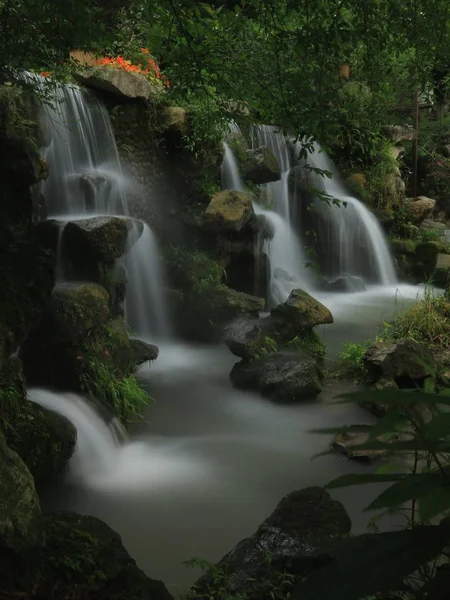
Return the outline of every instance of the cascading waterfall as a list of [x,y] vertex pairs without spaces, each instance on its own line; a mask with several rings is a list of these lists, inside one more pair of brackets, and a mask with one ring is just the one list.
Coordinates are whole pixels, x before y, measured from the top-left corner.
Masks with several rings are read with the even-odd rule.
[[[310,291],[318,288],[318,280],[312,269],[307,266],[306,248],[311,246],[318,261],[322,276],[330,280],[347,275],[359,277],[369,284],[393,285],[397,283],[395,268],[382,229],[374,215],[360,202],[347,192],[332,162],[316,142],[306,161],[299,158],[302,142],[292,143],[281,131],[269,126],[258,126],[251,129],[252,148],[266,146],[271,150],[280,165],[281,180],[261,186],[264,208],[262,204],[254,202],[255,213],[264,215],[270,223],[274,233],[273,238],[265,243],[264,249],[270,260],[270,280],[268,294],[269,306],[285,300],[293,288],[298,287]],[[243,190],[245,186],[241,179],[237,163],[229,144],[225,143],[225,155],[222,170],[222,187]],[[305,180],[311,185],[339,203],[327,202],[314,195],[310,188],[305,187]],[[315,168],[332,173],[331,179],[317,174]],[[315,231],[316,239],[307,239],[307,230]],[[237,133],[237,127],[234,123],[230,133],[231,140]]]
[[[55,88],[52,105],[45,104],[41,125],[42,137],[52,141],[41,151],[50,164],[50,176],[42,184],[42,190],[50,215],[65,221],[83,219],[99,215],[128,216],[127,193],[135,185],[123,174],[113,131],[107,110],[98,97],[73,85],[62,85]],[[129,243],[130,249],[124,260],[128,272],[129,284],[125,301],[127,317],[132,328],[143,338],[169,335],[168,316],[164,299],[164,276],[156,240],[150,228],[145,224],[141,238],[134,245]],[[59,255],[57,279],[62,280],[63,269]],[[33,81],[39,86],[39,78],[33,75]],[[61,248],[62,228],[58,248],[58,255]],[[136,232],[131,232],[130,236],[135,240]]]

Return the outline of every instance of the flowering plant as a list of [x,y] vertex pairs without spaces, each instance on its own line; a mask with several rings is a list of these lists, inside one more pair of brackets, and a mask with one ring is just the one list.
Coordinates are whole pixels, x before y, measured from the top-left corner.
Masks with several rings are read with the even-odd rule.
[[170,87],[170,82],[160,71],[159,67],[155,60],[151,56],[148,48],[141,48],[141,54],[142,62],[134,64],[129,60],[127,60],[120,56],[112,57],[103,57],[96,60],[96,64],[108,67],[141,74],[145,76],[154,84],[162,86],[163,85],[168,88]]

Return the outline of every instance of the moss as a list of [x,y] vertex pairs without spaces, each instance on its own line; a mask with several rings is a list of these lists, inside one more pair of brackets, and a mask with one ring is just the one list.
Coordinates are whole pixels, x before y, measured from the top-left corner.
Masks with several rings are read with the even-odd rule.
[[287,347],[302,350],[310,354],[319,359],[322,359],[326,353],[326,346],[321,338],[313,329],[309,329],[302,332],[290,340],[286,344]]
[[390,242],[392,252],[396,255],[404,255],[411,256],[415,254],[416,248],[416,244],[413,240],[407,239],[392,239]]

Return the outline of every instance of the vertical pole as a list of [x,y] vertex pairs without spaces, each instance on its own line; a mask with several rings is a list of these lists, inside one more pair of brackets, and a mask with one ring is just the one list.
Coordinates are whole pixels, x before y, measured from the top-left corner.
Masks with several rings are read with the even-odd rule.
[[412,198],[417,196],[418,163],[419,125],[419,93],[414,91],[413,108],[413,120],[414,138],[412,142],[412,190],[411,188]]

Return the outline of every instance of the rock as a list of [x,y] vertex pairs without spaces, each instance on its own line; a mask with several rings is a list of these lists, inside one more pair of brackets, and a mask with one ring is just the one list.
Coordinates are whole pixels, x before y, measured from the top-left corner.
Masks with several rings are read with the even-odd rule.
[[280,180],[281,176],[280,166],[278,164],[277,160],[271,150],[267,146],[262,146],[258,148],[247,150],[246,158],[242,166],[242,175],[244,180],[248,180],[255,184],[265,184]]
[[316,397],[322,390],[322,374],[315,362],[309,355],[300,351],[290,352],[286,351],[263,355],[256,361],[248,363],[242,361],[234,366],[230,374],[231,383],[237,388],[257,391],[263,396],[268,397],[277,403],[288,403],[309,400]]
[[28,241],[14,243],[4,252],[0,254],[0,364],[24,342],[32,329],[38,325],[49,302],[54,284],[54,257],[41,247]]
[[89,88],[91,88],[102,92],[106,92],[131,99],[143,99],[148,100],[159,96],[163,91],[163,89],[153,85],[150,82],[144,75],[123,70],[98,66],[100,67],[88,67],[82,70],[72,73],[75,80]]
[[[15,563],[14,566],[19,576],[14,579],[8,590],[7,598],[46,598],[54,600],[134,600],[173,600],[162,582],[149,579],[138,567],[123,546],[120,536],[100,520],[90,516],[82,516],[71,513],[61,513],[45,516],[42,521],[44,543],[24,561]],[[5,580],[1,579],[0,592],[5,591]]]
[[273,308],[270,317],[274,327],[282,338],[291,339],[295,334],[299,332],[321,324],[329,324],[333,323],[333,317],[328,308],[301,289],[294,289],[285,302]]
[[55,286],[50,303],[34,336],[35,339],[39,339],[40,345],[52,345],[71,340],[109,319],[109,296],[105,289],[94,283],[62,283]]
[[448,287],[450,280],[450,254],[438,254],[437,257],[435,270],[434,271],[432,277],[434,284],[439,287]]
[[327,563],[329,558],[323,548],[332,540],[348,534],[351,528],[350,518],[341,503],[334,500],[322,488],[312,487],[290,493],[280,502],[273,513],[266,519],[253,536],[244,539],[216,565],[214,572],[224,573],[224,577],[215,578],[213,572],[208,572],[198,580],[193,589],[198,598],[218,598],[220,589],[220,597],[246,598],[248,600],[262,600],[270,597],[270,591],[280,587],[279,574],[286,573],[283,596],[289,597],[289,581],[298,580],[313,569]]
[[215,194],[212,198],[204,214],[203,221],[205,228],[215,231],[230,231],[239,232],[250,220],[253,216],[253,211],[252,202],[250,196],[246,193],[233,190],[225,190]]
[[226,327],[224,341],[227,346],[234,355],[244,359],[246,361],[251,361],[260,354],[261,350],[264,346],[266,336],[261,326],[261,321],[257,320],[250,320],[241,318],[234,321]]
[[446,231],[445,230],[447,226],[446,224],[438,221],[433,221],[429,219],[425,219],[420,225],[420,229],[431,230],[436,230],[440,232]]
[[436,206],[436,200],[424,196],[420,196],[415,198],[409,198],[404,201],[405,205],[409,210],[411,214],[412,218],[414,222],[419,223],[432,214]]
[[130,343],[132,355],[132,362],[136,365],[140,365],[146,362],[156,360],[159,354],[159,350],[157,346],[148,343],[142,340],[136,339],[131,339]]
[[325,288],[326,291],[341,292],[361,292],[366,290],[366,286],[361,278],[349,275],[342,275],[332,281],[328,282]]
[[31,546],[37,543],[39,539],[39,532],[38,521],[40,514],[40,506],[33,479],[28,469],[18,455],[8,447],[2,434],[0,434],[0,480],[1,484],[0,493],[0,551],[3,557],[5,550],[22,553]]
[[223,299],[222,307],[231,315],[235,316],[246,315],[250,316],[255,315],[264,310],[265,304],[264,298],[260,298],[255,296],[234,290],[234,289],[223,286],[221,295]]
[[129,233],[133,231],[132,242],[136,242],[143,233],[143,223],[137,220],[125,217],[116,217],[102,216],[68,222],[63,232],[63,253],[70,260],[75,260],[82,256],[83,260],[90,260],[109,263],[122,256],[131,247],[129,241]]
[[389,139],[395,144],[405,141],[410,141],[414,140],[416,136],[415,131],[413,127],[407,125],[403,126],[397,125],[388,125],[383,128],[383,132],[385,136]]
[[401,145],[394,145],[389,148],[389,153],[395,161],[396,160],[405,152],[405,147]]
[[[385,450],[374,450],[364,449],[353,450],[354,447],[364,444],[368,441],[368,434],[363,432],[359,431],[357,426],[355,426],[356,432],[346,432],[337,434],[333,439],[331,446],[333,450],[351,460],[366,462],[372,462],[381,458],[388,452]],[[381,442],[398,441],[399,435],[391,434],[387,440],[381,436],[377,437],[377,440]]]
[[72,423],[60,415],[44,409],[28,400],[14,420],[14,426],[4,428],[5,439],[12,450],[16,452],[24,462],[30,471],[37,484],[61,474],[64,470],[74,451],[77,437],[76,430]]
[[187,117],[187,112],[185,108],[173,106],[166,106],[162,111],[163,129],[164,127],[165,132],[169,132],[175,136],[180,140],[187,135],[189,128],[189,123]]
[[[422,344],[408,340],[395,343],[384,342],[375,344],[369,347],[364,357],[364,364],[367,371],[373,382],[381,380],[388,382],[395,382],[400,388],[413,388],[427,377],[431,375],[432,366],[434,362],[433,354]],[[429,369],[426,365],[430,365]]]
[[407,239],[408,240],[400,239],[393,239],[390,243],[393,254],[397,255],[414,256],[416,249],[416,245],[413,240]]

